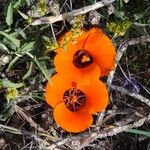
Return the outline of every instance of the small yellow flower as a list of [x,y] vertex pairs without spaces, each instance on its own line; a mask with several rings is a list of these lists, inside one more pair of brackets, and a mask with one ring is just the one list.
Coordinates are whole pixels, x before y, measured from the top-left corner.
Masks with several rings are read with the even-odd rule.
[[37,9],[39,13],[43,16],[48,12],[48,7],[45,1],[46,0],[38,0],[37,5]]
[[58,47],[58,45],[57,40],[56,42],[54,38],[49,38],[51,39],[47,42],[46,42],[45,46],[46,48],[46,52],[51,51],[53,51],[57,49]]
[[32,17],[28,17],[27,22],[30,26],[33,21]]
[[71,31],[70,34],[69,38],[67,35],[66,37],[65,35],[64,40],[63,44],[60,44],[59,47],[63,48],[65,51],[67,48],[66,44],[67,46],[68,42],[72,41],[71,42],[73,43],[71,44],[76,44],[77,40],[76,42],[77,37],[78,37],[83,33],[82,26],[83,28],[83,23],[85,19],[85,16],[78,16],[74,18],[71,23],[72,25],[72,27],[70,31]]
[[18,90],[15,88],[7,88],[6,95],[7,101],[9,102],[11,100],[15,99],[19,94]]
[[125,21],[120,22],[122,21],[118,22],[113,22],[107,23],[107,27],[109,31],[114,33],[116,35],[123,36],[127,31],[132,24],[133,23],[129,20],[125,20]]
[[82,15],[76,17],[72,20],[71,25],[72,23],[71,33],[72,31],[72,41],[75,45],[76,43],[75,39],[82,34],[81,30],[83,26],[83,23],[85,19],[85,16],[80,16]]

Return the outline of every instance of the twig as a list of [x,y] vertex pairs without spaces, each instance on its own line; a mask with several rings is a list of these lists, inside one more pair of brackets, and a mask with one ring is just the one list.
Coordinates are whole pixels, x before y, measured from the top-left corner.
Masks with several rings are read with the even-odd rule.
[[139,94],[135,93],[132,92],[132,93],[126,89],[125,88],[113,85],[110,85],[110,87],[111,89],[119,91],[119,92],[124,93],[137,99],[144,103],[148,106],[150,107],[150,100],[146,98]]
[[128,129],[129,129],[141,126],[145,121],[150,119],[150,114],[149,116],[138,119],[136,122],[122,126],[115,126],[107,127],[103,129],[97,128],[99,129],[94,130],[93,132],[82,134],[82,135],[80,134],[76,136],[64,139],[63,142],[61,141],[56,142],[49,146],[49,148],[50,148],[54,147],[52,148],[63,147],[61,146],[65,145],[69,147],[74,150],[74,149],[79,150],[89,145],[89,143],[91,143],[95,140],[99,138],[101,139],[104,138],[111,136],[113,136],[119,133],[126,131],[128,131]]
[[115,68],[113,71],[112,70],[108,77],[107,81],[108,87],[110,86],[113,80],[116,68],[117,68],[118,63],[123,55],[124,53],[127,49],[129,45],[135,45],[140,43],[149,42],[150,42],[150,37],[148,36],[144,36],[140,37],[129,40],[124,41],[119,47],[117,51],[116,61]]
[[32,118],[25,113],[23,109],[16,105],[14,105],[14,108],[16,112],[17,113],[23,117],[30,125],[32,127],[41,132],[44,132],[44,129],[40,127],[35,123],[37,122],[34,122]]
[[[115,126],[102,129],[101,129],[98,131],[93,132],[89,134],[83,136],[79,136],[69,139],[71,140],[67,143],[65,144],[70,145],[70,148],[71,146],[73,150],[74,149],[79,150],[89,145],[89,143],[91,143],[95,140],[99,138],[104,138],[109,136],[113,136],[124,131],[126,131],[131,128],[135,127],[139,127],[140,126],[148,119],[150,119],[150,115],[147,117],[145,117],[140,119],[134,123],[132,124],[128,124],[123,126],[115,127]],[[77,144],[78,142],[78,145],[74,145],[72,144],[75,139]]]
[[105,1],[101,1],[96,3],[92,5],[87,6],[76,10],[74,10],[70,12],[62,14],[55,16],[44,17],[34,20],[31,25],[37,25],[46,24],[50,24],[54,23],[58,21],[65,20],[70,17],[74,17],[80,15],[86,14],[86,13],[97,9],[107,5],[115,1],[116,0],[103,0]]
[[19,135],[23,133],[20,131],[20,130],[13,127],[8,126],[0,124],[0,131],[3,131],[15,134],[19,134]]
[[102,111],[98,116],[97,120],[97,124],[103,123],[102,122],[102,121],[105,115],[105,111]]
[[[53,144],[48,146],[47,148],[50,149],[59,147],[60,148],[65,145],[74,150],[74,149],[79,150],[87,146],[95,140],[99,138],[101,139],[104,138],[111,136],[113,136],[117,134],[128,130],[129,129],[141,126],[145,121],[150,119],[150,114],[149,116],[141,118],[141,116],[136,122],[127,124],[123,126],[113,126],[109,127],[109,126],[105,128],[101,129],[100,128],[95,128],[92,132],[80,134],[79,135],[68,138],[66,138],[62,140],[58,140],[58,142],[54,143]],[[130,122],[133,122],[129,120],[127,120]]]
[[58,139],[50,135],[42,133],[39,132],[38,134],[34,134],[34,133],[23,130],[19,130],[19,129],[13,127],[0,124],[0,131],[2,132],[6,132],[18,135],[26,135],[34,138],[39,144],[40,146],[41,142],[44,142],[45,146],[49,146],[51,144],[49,143],[39,137],[42,137],[40,136],[44,137],[48,138],[48,140],[52,142],[56,142],[60,139]]

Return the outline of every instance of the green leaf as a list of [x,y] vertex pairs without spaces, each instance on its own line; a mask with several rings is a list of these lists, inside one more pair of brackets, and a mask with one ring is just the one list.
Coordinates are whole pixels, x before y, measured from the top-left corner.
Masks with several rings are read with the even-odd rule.
[[0,31],[0,34],[4,36],[8,39],[13,42],[14,45],[15,43],[16,47],[20,47],[20,40],[17,39],[13,37],[13,36],[6,33],[2,31]]
[[50,77],[50,73],[49,70],[48,70],[45,62],[43,61],[41,61],[39,60],[30,53],[28,52],[26,52],[27,55],[34,60],[36,64],[43,74],[48,81]]
[[8,52],[8,48],[2,43],[0,43],[0,48]]
[[124,20],[126,19],[125,14],[123,11],[118,11],[116,8],[114,11],[114,14],[116,17],[121,19]]
[[19,135],[24,134],[18,129],[13,127],[7,126],[9,125],[4,125],[0,124],[1,131],[2,129],[5,133],[6,132]]
[[137,129],[129,129],[126,131],[132,133],[142,135],[149,137],[150,137],[150,132],[148,131],[144,131]]
[[30,43],[25,43],[21,48],[21,52],[23,55],[24,52],[28,52],[34,49],[34,46],[35,42],[28,42]]
[[27,5],[30,6],[31,4],[31,0],[26,0]]
[[29,68],[27,72],[23,77],[23,80],[27,79],[32,73],[33,67],[33,62],[31,62]]
[[18,13],[22,16],[22,19],[23,17],[26,21],[29,17],[20,11],[18,9]]
[[10,117],[13,115],[14,111],[14,109],[12,109],[12,107],[10,103],[7,103],[2,106],[1,107],[2,111],[0,111],[0,121],[5,121]]
[[6,28],[8,29],[2,30],[6,33],[7,33],[11,31],[11,28]]
[[50,40],[50,38],[44,35],[41,37],[47,42],[51,41]]
[[13,7],[11,1],[10,4],[8,6],[6,17],[6,22],[9,27],[13,22]]
[[0,87],[9,88],[19,88],[23,86],[25,85],[22,83],[14,83],[9,80],[5,79],[1,79],[0,82]]
[[26,41],[27,37],[23,29],[19,28],[15,29],[15,30],[18,34],[19,35],[20,34]]
[[9,64],[7,70],[9,71],[18,60],[19,60],[20,56],[16,56]]
[[49,80],[50,76],[50,74],[46,66],[46,63],[42,61],[40,61],[35,58],[34,59],[34,60],[39,68],[42,72],[47,80]]
[[13,6],[14,9],[16,9],[23,5],[25,2],[24,0],[18,0]]

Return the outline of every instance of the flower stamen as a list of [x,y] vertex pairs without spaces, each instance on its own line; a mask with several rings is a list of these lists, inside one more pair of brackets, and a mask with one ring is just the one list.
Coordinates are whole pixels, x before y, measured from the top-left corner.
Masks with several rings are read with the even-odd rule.
[[90,61],[90,58],[88,56],[84,55],[83,54],[82,61],[81,59],[82,63]]
[[63,98],[65,105],[69,110],[74,112],[79,110],[85,103],[86,97],[84,93],[80,90],[75,88],[71,88],[71,89],[66,90],[63,96]]
[[88,66],[92,64],[93,62],[93,57],[92,56],[88,51],[84,50],[80,50],[76,51],[76,52],[73,57],[73,63],[76,67],[81,68],[87,67]]

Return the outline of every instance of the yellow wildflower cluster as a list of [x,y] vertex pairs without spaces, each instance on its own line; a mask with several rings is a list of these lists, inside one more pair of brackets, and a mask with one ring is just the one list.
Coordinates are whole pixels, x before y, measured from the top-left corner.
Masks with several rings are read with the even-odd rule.
[[15,99],[19,94],[18,90],[17,89],[13,87],[14,88],[7,88],[6,95],[6,96],[8,102],[13,99]]
[[82,29],[85,18],[85,16],[84,15],[80,16],[82,15],[76,17],[72,20],[71,24],[72,22],[72,29],[71,27],[72,37],[72,41],[75,45],[76,41],[77,40],[75,40],[78,36],[82,34],[81,29]]
[[45,52],[49,51],[53,51],[57,49],[58,48],[58,44],[56,40],[52,37],[53,38],[49,38],[51,39],[47,42],[46,42],[45,46],[47,51]]
[[72,25],[71,31],[73,35],[73,38],[77,38],[81,33],[81,28],[83,27],[84,19],[85,21],[85,16],[84,15],[80,16],[82,15],[75,17],[72,21],[71,23]]
[[74,17],[74,18],[71,22],[72,27],[71,30],[71,34],[73,35],[69,36],[65,36],[64,39],[63,45],[60,45],[60,47],[62,47],[65,51],[67,43],[71,41],[73,44],[76,44],[76,41],[77,37],[81,35],[82,33],[82,29],[85,18],[85,16],[83,15],[78,16]]
[[30,26],[31,25],[33,21],[33,19],[30,15],[30,17],[28,17],[27,22]]
[[44,15],[48,12],[48,7],[45,1],[46,0],[38,0],[37,5],[37,9],[39,13],[43,16]]
[[62,48],[65,50],[67,49],[67,43],[72,39],[70,37],[64,36],[64,42],[58,46]]
[[107,27],[109,31],[114,33],[116,35],[123,36],[127,31],[132,24],[133,23],[129,20],[124,20],[126,21],[114,22],[107,23]]

